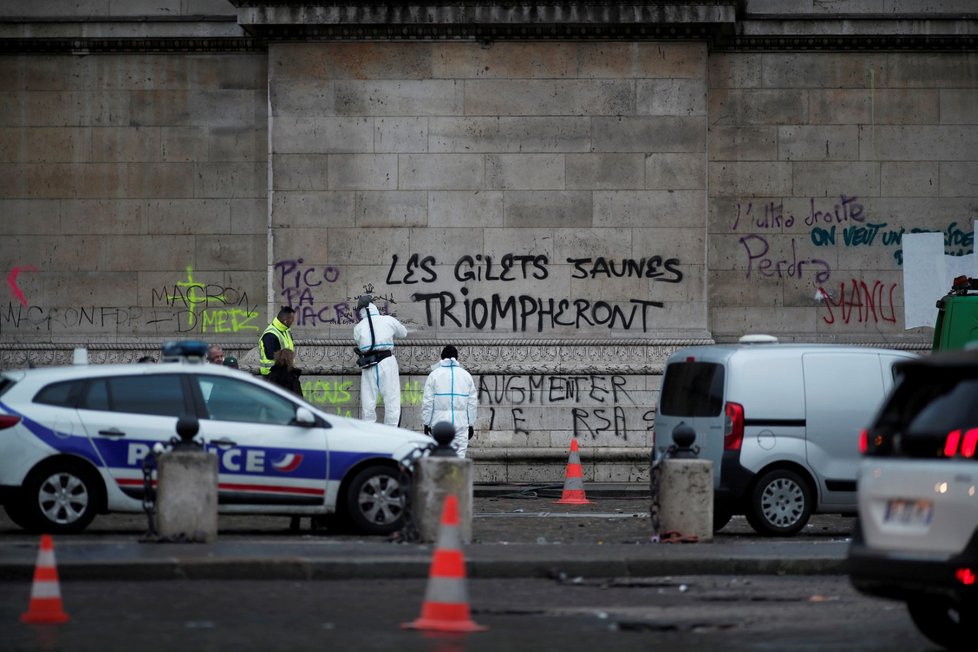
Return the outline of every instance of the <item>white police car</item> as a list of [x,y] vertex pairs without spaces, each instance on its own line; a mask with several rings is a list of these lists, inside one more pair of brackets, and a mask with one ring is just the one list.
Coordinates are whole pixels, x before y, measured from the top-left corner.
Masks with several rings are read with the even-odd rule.
[[81,365],[0,372],[0,499],[11,519],[25,529],[62,533],[82,531],[99,512],[140,512],[144,493],[143,461],[157,442],[167,444],[175,437],[178,417],[191,414],[199,420],[198,440],[219,457],[219,508],[222,513],[305,515],[339,514],[362,533],[385,534],[400,528],[403,519],[398,461],[433,441],[430,437],[409,431],[325,414],[295,395],[243,371],[201,362],[203,351],[185,342],[174,351],[184,357],[156,364]]

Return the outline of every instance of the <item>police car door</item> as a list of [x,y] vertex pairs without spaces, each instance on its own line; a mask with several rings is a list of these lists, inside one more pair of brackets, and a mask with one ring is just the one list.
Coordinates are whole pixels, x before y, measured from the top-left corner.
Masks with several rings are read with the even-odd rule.
[[[181,373],[145,373],[151,365],[133,365],[143,373],[128,375],[89,378],[80,394],[77,405],[77,413],[94,447],[112,479],[123,493],[133,499],[142,499],[144,483],[143,474],[143,460],[156,443],[166,443],[176,436],[176,423],[180,415],[192,413],[193,405],[185,391]],[[115,494],[110,486],[110,502]],[[131,507],[139,507],[139,503],[134,503]]]
[[300,404],[273,390],[265,382],[219,375],[193,374],[192,378],[196,397],[202,404],[199,433],[208,448],[219,456],[219,501],[223,512],[268,512],[270,507],[285,512],[321,512],[326,501],[327,441],[325,430],[318,426],[299,425],[296,421],[296,412]]

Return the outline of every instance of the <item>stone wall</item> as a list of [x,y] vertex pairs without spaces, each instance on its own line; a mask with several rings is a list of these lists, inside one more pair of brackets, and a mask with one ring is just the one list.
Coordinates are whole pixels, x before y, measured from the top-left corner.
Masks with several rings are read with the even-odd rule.
[[788,338],[900,344],[927,341],[930,329],[905,330],[901,234],[924,230],[944,233],[946,255],[965,255],[973,252],[973,222],[978,216],[978,184],[978,57],[973,53],[717,53],[710,58],[709,120],[710,124],[709,292],[711,333],[718,339],[730,339],[750,330],[764,330]]
[[0,64],[0,211],[4,236],[0,241],[0,265],[7,280],[0,297],[0,337],[4,343],[80,342],[117,344],[148,341],[155,349],[163,338],[196,337],[223,339],[242,333],[254,338],[266,325],[267,121],[266,58],[258,55],[129,54],[88,56],[3,56]]

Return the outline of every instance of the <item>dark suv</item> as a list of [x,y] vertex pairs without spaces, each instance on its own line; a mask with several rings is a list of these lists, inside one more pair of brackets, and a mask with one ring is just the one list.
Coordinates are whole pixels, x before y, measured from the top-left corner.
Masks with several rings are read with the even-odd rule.
[[861,446],[865,455],[858,479],[858,519],[849,553],[849,571],[853,585],[863,593],[904,601],[915,624],[931,640],[950,649],[974,649],[974,641],[966,642],[978,616],[978,417],[978,350],[939,354],[896,365],[900,379],[870,428],[862,434]]

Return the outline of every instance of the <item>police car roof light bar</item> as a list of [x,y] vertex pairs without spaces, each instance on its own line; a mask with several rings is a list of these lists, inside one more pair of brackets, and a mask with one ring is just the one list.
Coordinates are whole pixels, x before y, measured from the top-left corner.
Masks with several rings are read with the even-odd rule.
[[162,361],[186,361],[203,362],[206,358],[208,347],[208,343],[201,341],[190,340],[188,341],[173,341],[165,343],[162,347],[161,354]]

